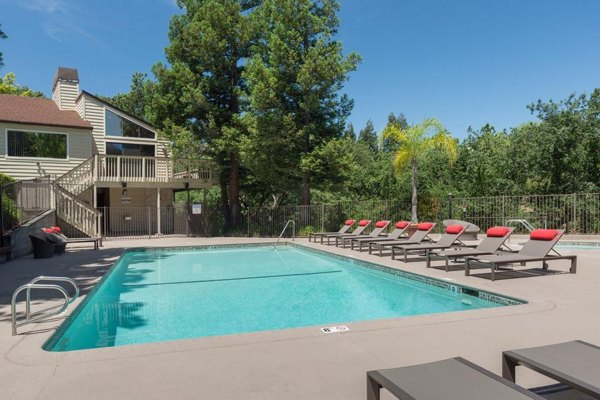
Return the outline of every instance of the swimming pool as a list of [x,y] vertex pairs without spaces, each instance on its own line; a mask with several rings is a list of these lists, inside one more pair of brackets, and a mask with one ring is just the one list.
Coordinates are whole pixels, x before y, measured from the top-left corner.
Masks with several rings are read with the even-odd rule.
[[471,289],[373,264],[290,245],[278,247],[253,245],[240,247],[225,246],[182,249],[139,249],[126,251],[110,271],[43,347],[51,351],[67,351],[280,329],[312,326],[319,327],[351,322],[513,305],[522,301]]
[[592,250],[596,250],[596,251],[600,250],[600,242],[588,241],[562,241],[556,244],[557,249]]

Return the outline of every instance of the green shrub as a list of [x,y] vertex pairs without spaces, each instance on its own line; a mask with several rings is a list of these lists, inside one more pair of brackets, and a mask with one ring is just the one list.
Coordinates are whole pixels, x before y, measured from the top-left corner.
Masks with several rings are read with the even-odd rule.
[[0,186],[15,182],[16,180],[8,175],[5,174],[0,172]]
[[314,227],[310,225],[308,225],[303,227],[302,227],[297,234],[297,236],[302,237],[306,237],[310,234],[315,232],[316,231]]

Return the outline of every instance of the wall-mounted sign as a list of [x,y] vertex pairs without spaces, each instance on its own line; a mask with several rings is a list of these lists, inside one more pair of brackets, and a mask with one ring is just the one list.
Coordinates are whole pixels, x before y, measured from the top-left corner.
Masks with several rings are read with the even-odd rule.
[[123,204],[127,204],[131,203],[131,198],[129,197],[122,197],[121,199],[121,203]]
[[192,204],[192,214],[201,214],[202,212],[202,204]]

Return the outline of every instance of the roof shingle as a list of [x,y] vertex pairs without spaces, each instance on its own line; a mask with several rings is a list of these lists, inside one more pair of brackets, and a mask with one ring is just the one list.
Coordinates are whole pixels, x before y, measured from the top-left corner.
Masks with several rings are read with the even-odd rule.
[[0,94],[0,121],[24,124],[91,129],[93,125],[81,118],[79,114],[75,111],[60,110],[54,101],[49,99],[25,97],[14,95]]

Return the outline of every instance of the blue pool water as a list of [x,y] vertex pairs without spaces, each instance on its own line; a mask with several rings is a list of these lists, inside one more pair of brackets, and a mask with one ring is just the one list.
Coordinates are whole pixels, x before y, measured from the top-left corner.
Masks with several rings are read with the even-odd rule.
[[192,249],[187,250],[171,249],[126,252],[97,288],[77,309],[45,346],[48,351],[64,351],[144,343],[309,326],[323,327],[341,323],[502,306],[501,304],[403,277],[364,266],[349,259],[331,256],[293,246],[283,246],[275,250],[270,246]]

